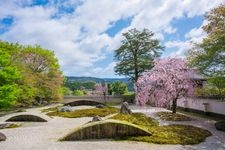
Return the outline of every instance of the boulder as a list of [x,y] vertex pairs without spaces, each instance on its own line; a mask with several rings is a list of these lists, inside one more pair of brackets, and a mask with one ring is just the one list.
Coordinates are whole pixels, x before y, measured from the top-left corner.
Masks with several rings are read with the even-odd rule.
[[0,131],[0,141],[5,141],[6,140],[6,136],[2,133]]
[[64,107],[59,107],[58,110],[58,112],[72,112],[73,110],[71,106],[62,106]]
[[102,119],[102,118],[98,116],[94,116],[96,117],[93,117],[92,122],[101,121]]
[[222,131],[224,131],[225,133],[225,122],[223,121],[219,122],[216,122],[215,125],[216,129]]
[[129,107],[128,103],[127,102],[123,102],[120,110],[120,113],[125,114],[131,114],[132,112],[130,108]]

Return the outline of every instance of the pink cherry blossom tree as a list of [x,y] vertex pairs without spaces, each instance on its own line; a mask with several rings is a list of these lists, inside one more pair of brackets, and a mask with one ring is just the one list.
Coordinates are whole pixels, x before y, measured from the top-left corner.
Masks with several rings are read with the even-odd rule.
[[191,78],[194,74],[194,70],[189,68],[185,61],[179,58],[168,58],[164,59],[159,59],[154,61],[154,66],[150,71],[146,72],[140,77],[135,85],[136,95],[136,102],[141,105],[145,104],[149,101],[155,104],[155,106],[168,108],[172,108],[172,112],[176,114],[177,103],[178,99],[183,98],[183,97],[192,95],[194,89],[195,83]]
[[95,86],[95,90],[96,90],[98,95],[101,97],[99,97],[102,101],[103,99],[106,105],[106,96],[108,92],[108,87],[106,83],[97,83]]

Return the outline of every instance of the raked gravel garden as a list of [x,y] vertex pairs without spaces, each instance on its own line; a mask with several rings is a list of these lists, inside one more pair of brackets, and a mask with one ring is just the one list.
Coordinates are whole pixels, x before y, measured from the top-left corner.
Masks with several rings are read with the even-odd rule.
[[[225,132],[217,131],[214,125],[216,121],[195,116],[185,116],[192,119],[185,121],[166,121],[164,117],[163,121],[157,112],[168,112],[168,110],[161,108],[146,106],[143,107],[134,105],[130,106],[133,115],[120,115],[115,108],[120,108],[120,106],[105,108],[95,108],[95,106],[78,106],[72,107],[74,111],[70,112],[57,113],[57,107],[55,105],[47,106],[46,107],[26,109],[26,111],[8,114],[0,117],[0,123],[4,124],[6,120],[14,116],[28,114],[38,116],[46,120],[48,122],[15,122],[19,127],[0,129],[0,130],[7,138],[6,140],[0,142],[0,149],[5,150],[27,150],[34,149],[41,150],[39,149],[48,150],[65,150],[69,149],[84,150],[92,149],[105,150],[112,149],[125,150],[127,149],[132,150],[143,150],[147,149],[162,150],[179,150],[183,149],[192,150],[198,149],[213,150],[221,150],[225,149]],[[152,136],[135,136],[120,138],[121,139],[115,138],[90,139],[66,141],[62,140],[66,135],[73,133],[76,128],[86,125],[91,121],[96,111],[103,120],[111,119],[124,120],[131,123],[136,124],[146,129],[152,133]],[[79,113],[86,114],[88,116],[78,116]],[[179,126],[180,124],[186,126],[185,128]],[[91,109],[91,112],[86,111]],[[87,113],[83,113],[84,110]],[[182,135],[176,135],[178,134],[184,134]],[[73,112],[77,112],[78,114],[74,113]]]

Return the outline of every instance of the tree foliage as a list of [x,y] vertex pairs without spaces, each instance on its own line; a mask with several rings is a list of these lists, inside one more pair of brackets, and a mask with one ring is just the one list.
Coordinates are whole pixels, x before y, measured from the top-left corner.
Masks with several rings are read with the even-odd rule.
[[10,55],[9,51],[5,51],[4,48],[5,45],[2,45],[2,47],[0,47],[0,108],[6,108],[14,104],[15,104],[18,94],[19,96],[20,90],[18,87],[18,85],[16,82],[21,78],[21,74],[20,73],[14,65],[15,64],[12,64],[10,60],[12,59],[11,55]]
[[78,90],[83,89],[81,88],[88,89],[93,89],[91,90],[95,89],[95,86],[96,82],[90,81],[81,82],[75,81],[65,81],[64,84],[65,87],[68,87],[71,91]]
[[142,30],[144,31],[138,31],[138,30],[134,28],[123,34],[124,39],[121,42],[121,46],[116,50],[115,51],[115,55],[114,57],[117,62],[116,66],[115,67],[115,72],[119,75],[124,75],[129,77],[134,81],[136,82],[138,78],[144,71],[152,68],[153,66],[153,60],[161,55],[161,52],[163,48],[160,44],[159,40],[153,38],[155,34],[147,29]]
[[64,96],[72,95],[72,91],[67,87],[63,87],[62,86],[61,91]]
[[117,95],[121,95],[129,91],[128,90],[128,89],[126,84],[120,81],[115,81],[115,82],[108,84],[108,92],[112,95],[113,94]]
[[203,25],[203,30],[207,33],[207,37],[203,39],[203,40],[200,44],[196,44],[196,46],[188,52],[188,59],[191,65],[198,68],[200,71],[206,75],[211,77],[216,76],[225,76],[225,24],[225,4],[223,4],[218,7],[213,9],[205,15],[205,19],[206,19],[208,23],[204,26]]
[[[13,98],[17,105],[22,106],[27,105],[31,105],[36,102],[40,102],[43,100],[48,101],[61,99],[61,87],[63,79],[62,73],[59,69],[58,61],[54,55],[54,53],[46,49],[44,49],[37,45],[35,46],[24,46],[17,43],[16,44],[0,41],[0,46],[1,54],[0,52],[1,62],[1,73],[2,71],[1,78],[6,82],[2,82],[3,86],[9,85],[13,86],[8,90],[15,91],[12,93],[19,93],[18,95],[14,94],[16,98]],[[3,99],[7,99],[9,97],[5,95]]]
[[84,96],[85,95],[84,91],[80,90],[75,90],[73,93],[73,95],[78,96]]
[[225,77],[218,76],[216,77],[212,77],[208,79],[208,82],[212,84],[215,88],[214,96],[218,96],[222,99],[224,98],[225,94],[224,90],[225,92]]
[[168,59],[157,60],[155,61],[154,66],[151,70],[143,74],[138,80],[136,84],[137,99],[137,103],[142,105],[148,102],[148,101],[152,101],[157,106],[169,108],[172,107],[173,113],[176,113],[177,101],[179,99],[185,96],[190,95],[193,93],[194,88],[195,84],[193,80],[191,80],[192,76],[191,75],[195,72],[187,66],[186,62],[181,59],[177,58],[166,58]]

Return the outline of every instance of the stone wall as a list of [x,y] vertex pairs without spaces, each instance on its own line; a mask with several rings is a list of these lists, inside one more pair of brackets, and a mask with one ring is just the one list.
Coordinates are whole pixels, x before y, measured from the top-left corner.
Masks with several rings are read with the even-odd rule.
[[218,100],[214,99],[210,99],[196,98],[183,98],[178,101],[178,107],[181,107],[185,109],[195,110],[211,114],[216,114],[220,115],[225,116],[225,101]]
[[[104,103],[104,101],[101,97],[100,99],[99,96],[64,96],[63,104],[64,103],[66,103],[71,102],[77,100],[88,100],[95,101],[99,102]],[[113,103],[120,104],[123,100],[121,96],[106,96],[106,101],[109,103]]]

